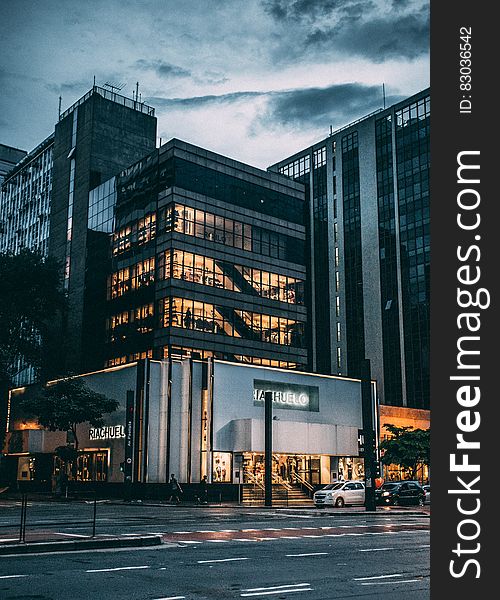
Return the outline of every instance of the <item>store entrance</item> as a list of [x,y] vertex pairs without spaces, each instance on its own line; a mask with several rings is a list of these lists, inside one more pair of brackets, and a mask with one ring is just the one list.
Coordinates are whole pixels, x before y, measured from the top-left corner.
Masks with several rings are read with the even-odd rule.
[[[320,472],[320,468],[321,460],[319,455],[279,454],[273,454],[272,466],[273,482],[278,483],[286,482],[292,484],[300,484],[305,482],[313,486],[321,483]],[[265,469],[264,454],[252,453],[247,452],[243,454],[243,483],[247,483],[264,482],[264,475]]]

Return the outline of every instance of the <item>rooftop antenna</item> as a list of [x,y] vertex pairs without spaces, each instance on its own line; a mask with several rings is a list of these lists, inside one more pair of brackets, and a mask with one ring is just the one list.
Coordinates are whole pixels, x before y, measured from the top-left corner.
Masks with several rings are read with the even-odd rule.
[[139,83],[138,80],[136,83],[135,98],[136,103],[139,99]]
[[330,125],[330,134],[328,135],[332,136],[333,134],[333,127],[334,126]]
[[61,114],[62,97],[63,96],[59,96],[58,114],[59,121],[60,120]]
[[93,87],[97,86],[96,85],[96,78],[94,74],[93,79]]
[[383,101],[383,107],[385,110],[386,106],[386,102],[385,87],[385,83],[382,83]]
[[103,86],[109,88],[112,93],[117,93],[115,92],[120,91],[125,87],[125,83],[118,83],[106,82]]

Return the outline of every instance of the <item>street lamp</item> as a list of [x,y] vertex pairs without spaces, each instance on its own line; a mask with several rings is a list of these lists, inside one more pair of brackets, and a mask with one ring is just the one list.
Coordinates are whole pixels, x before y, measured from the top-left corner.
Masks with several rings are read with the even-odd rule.
[[264,395],[265,413],[265,467],[264,471],[265,487],[265,506],[272,506],[272,424],[273,420],[272,415],[272,391],[266,391]]

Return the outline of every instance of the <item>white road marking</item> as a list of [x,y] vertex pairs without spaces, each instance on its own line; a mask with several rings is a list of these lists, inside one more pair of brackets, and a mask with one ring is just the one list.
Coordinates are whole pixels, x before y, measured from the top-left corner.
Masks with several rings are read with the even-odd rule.
[[240,595],[242,597],[260,596],[269,595],[274,595],[279,594],[312,591],[309,583],[302,583],[300,584],[291,584],[279,586],[273,586],[262,588],[256,588],[244,589]]
[[294,554],[290,554],[284,555],[287,557],[303,557],[312,556],[327,555],[330,553],[326,552],[318,552],[316,553],[310,553]]
[[269,595],[273,595],[285,593],[289,594],[290,593],[301,592],[314,591],[309,587],[308,588],[294,589],[284,589],[275,591],[259,592],[246,593],[240,594],[241,597],[262,596]]
[[358,578],[355,578],[352,580],[357,581],[362,581],[371,580],[382,579],[398,577],[403,577],[403,574],[401,574],[397,573],[397,574],[386,575],[374,576]]
[[238,557],[236,558],[219,559],[207,560],[200,560],[196,561],[200,564],[211,563],[219,563],[237,561],[241,561],[250,560],[249,558],[245,557]]
[[214,539],[216,540],[207,540],[207,542],[216,543],[227,543],[230,541],[228,540]]
[[127,567],[119,567],[115,568],[99,569],[88,570],[85,572],[89,573],[108,572],[109,572],[125,570],[131,570],[148,569],[151,567],[149,566],[129,566]]
[[358,551],[363,552],[369,552],[380,551],[384,551],[395,550],[395,548],[392,548],[389,547],[385,548],[377,548],[365,549],[361,549]]
[[397,584],[401,584],[422,581],[418,579],[411,579],[409,580],[399,580],[395,581],[375,582],[366,582],[360,584],[365,586],[370,585],[380,585]]
[[18,541],[18,538],[2,538],[1,537],[0,542],[5,542]]
[[201,544],[204,542],[200,541],[182,540],[181,543],[186,544]]
[[181,600],[185,599],[185,596],[174,596],[172,597],[166,597],[154,599],[155,600]]
[[22,575],[12,575],[0,576],[0,579],[19,578],[21,578],[29,576],[24,574]]
[[171,533],[175,534],[189,534],[193,532],[190,531],[175,531]]
[[312,584],[308,583],[301,583],[297,584],[289,584],[276,586],[262,587],[254,588],[242,589],[243,592],[252,592],[272,590],[278,590],[284,588],[293,588],[306,586],[310,586]]
[[69,537],[70,537],[89,538],[90,536],[89,535],[75,534],[59,532],[54,532],[55,535],[59,535]]

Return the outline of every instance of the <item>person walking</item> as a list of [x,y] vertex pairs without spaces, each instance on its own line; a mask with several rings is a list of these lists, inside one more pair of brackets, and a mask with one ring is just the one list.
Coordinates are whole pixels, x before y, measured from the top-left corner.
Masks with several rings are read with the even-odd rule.
[[169,482],[170,486],[170,490],[171,494],[170,495],[169,502],[172,503],[179,504],[181,500],[180,499],[180,494],[182,494],[182,489],[174,474],[172,474]]
[[200,480],[199,493],[198,500],[200,504],[208,504],[208,494],[207,477],[206,475]]

